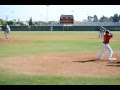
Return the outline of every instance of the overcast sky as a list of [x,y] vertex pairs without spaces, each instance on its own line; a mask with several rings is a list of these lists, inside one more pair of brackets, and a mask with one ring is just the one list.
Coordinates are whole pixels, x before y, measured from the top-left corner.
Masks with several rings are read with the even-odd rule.
[[31,16],[34,22],[35,21],[49,21],[53,20],[55,21],[59,21],[60,17],[62,14],[66,15],[70,15],[70,14],[74,15],[74,19],[77,21],[83,21],[83,19],[87,19],[88,14],[90,16],[97,15],[98,17],[99,18],[103,16],[103,15],[108,17],[112,16],[117,13],[119,16],[120,14],[120,5],[48,5],[50,6],[42,5],[0,5],[0,19],[3,18],[1,19],[6,19],[7,16],[8,20],[19,19],[22,21],[25,21],[30,19]]

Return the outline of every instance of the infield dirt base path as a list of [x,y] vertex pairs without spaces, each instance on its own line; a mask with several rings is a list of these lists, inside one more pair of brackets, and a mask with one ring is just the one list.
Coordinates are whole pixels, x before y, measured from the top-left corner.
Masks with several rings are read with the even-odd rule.
[[115,62],[109,62],[106,60],[104,59],[107,57],[103,57],[104,60],[96,60],[96,58],[97,54],[95,53],[81,52],[77,52],[79,53],[60,53],[48,55],[39,55],[29,56],[15,57],[7,58],[3,60],[0,61],[0,68],[4,68],[12,71],[13,72],[29,75],[52,75],[69,76],[102,76],[100,77],[105,76],[105,77],[112,76],[119,76],[120,74],[120,53],[115,53],[114,52],[113,57],[116,57],[118,60]]

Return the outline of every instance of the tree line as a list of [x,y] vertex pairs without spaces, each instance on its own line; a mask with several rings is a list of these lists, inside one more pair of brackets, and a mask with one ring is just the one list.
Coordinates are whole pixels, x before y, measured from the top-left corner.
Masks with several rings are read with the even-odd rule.
[[[28,21],[25,21],[24,22],[19,20],[19,18],[17,22],[16,20],[10,20],[8,21],[8,20],[0,19],[0,25],[5,25],[7,23],[8,25],[15,25],[16,26],[18,25],[18,26],[24,26],[24,25],[47,25],[48,23],[43,21],[34,21],[32,20],[32,17]],[[49,23],[50,23],[50,22]]]
[[[32,18],[32,16],[28,21],[24,22],[19,20],[18,21],[14,20],[7,21],[7,20],[0,19],[0,25],[3,25],[7,23],[9,25],[21,25],[19,26],[26,25],[50,25],[52,21],[47,22],[41,21],[33,21]],[[97,15],[95,15],[92,17],[93,16],[88,16],[87,18],[89,22],[120,22],[120,15],[118,15],[117,13],[112,16],[108,17],[104,16],[100,17],[100,19],[98,19]]]
[[93,22],[119,22],[120,20],[120,15],[116,14],[112,15],[114,16],[107,17],[103,15],[102,18],[101,16],[99,20],[97,16],[97,15],[92,16],[94,17],[89,16],[87,17],[88,21]]

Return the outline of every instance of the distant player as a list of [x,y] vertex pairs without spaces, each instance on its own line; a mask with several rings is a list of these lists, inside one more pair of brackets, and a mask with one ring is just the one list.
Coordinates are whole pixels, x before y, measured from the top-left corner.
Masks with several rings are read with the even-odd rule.
[[98,32],[99,34],[99,38],[101,38],[102,39],[104,34],[105,34],[106,29],[105,28],[101,26]]
[[0,26],[0,31],[2,31],[2,28]]
[[51,31],[53,30],[53,26],[50,27]]
[[103,48],[101,52],[99,53],[98,57],[99,61],[102,57],[105,50],[107,50],[109,53],[107,60],[110,61],[112,60],[112,56],[113,52],[109,44],[109,40],[114,36],[108,31],[105,31],[105,33],[103,43]]
[[8,35],[11,30],[8,24],[5,25],[4,34],[6,39],[8,39]]

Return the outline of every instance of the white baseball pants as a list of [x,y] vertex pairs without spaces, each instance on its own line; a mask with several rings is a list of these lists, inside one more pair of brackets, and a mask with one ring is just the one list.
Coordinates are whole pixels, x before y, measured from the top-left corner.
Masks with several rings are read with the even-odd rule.
[[110,60],[111,60],[113,52],[110,46],[108,45],[110,44],[103,44],[103,48],[101,52],[99,53],[98,58],[99,59],[101,59],[105,50],[108,50],[109,54],[107,59]]

